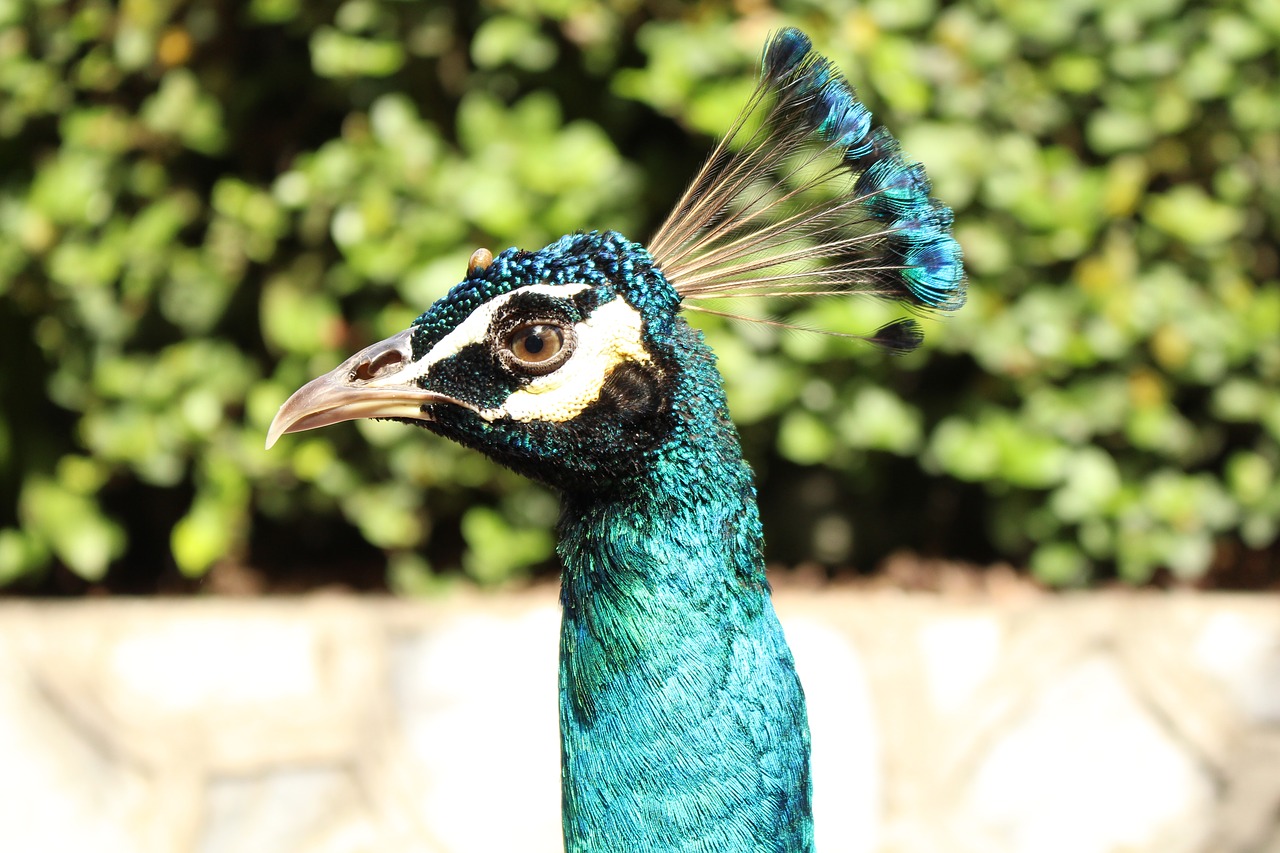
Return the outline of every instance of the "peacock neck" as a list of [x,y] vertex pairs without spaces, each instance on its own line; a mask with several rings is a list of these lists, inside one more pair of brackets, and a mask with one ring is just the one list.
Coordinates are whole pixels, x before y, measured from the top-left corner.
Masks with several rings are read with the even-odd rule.
[[629,851],[807,851],[812,849],[808,730],[804,700],[791,655],[774,612],[764,574],[761,530],[750,469],[744,462],[709,353],[703,350],[676,390],[676,410],[685,428],[657,452],[649,474],[624,488],[565,494],[559,548],[563,560],[560,695],[564,837],[567,853]]

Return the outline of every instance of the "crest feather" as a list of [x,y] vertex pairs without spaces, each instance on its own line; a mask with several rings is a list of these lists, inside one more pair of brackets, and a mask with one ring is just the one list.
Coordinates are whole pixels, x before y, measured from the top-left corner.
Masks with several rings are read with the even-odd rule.
[[[895,138],[884,127],[873,127],[871,114],[830,60],[814,53],[809,38],[790,27],[773,35],[764,48],[759,82],[744,109],[693,180],[648,247],[652,256],[676,291],[686,302],[729,297],[816,296],[858,293],[899,301],[918,309],[954,311],[966,301],[961,248],[951,235],[952,210],[931,196],[931,186],[923,166],[906,158]],[[921,339],[918,324],[900,320],[863,338],[898,353],[916,347]]]

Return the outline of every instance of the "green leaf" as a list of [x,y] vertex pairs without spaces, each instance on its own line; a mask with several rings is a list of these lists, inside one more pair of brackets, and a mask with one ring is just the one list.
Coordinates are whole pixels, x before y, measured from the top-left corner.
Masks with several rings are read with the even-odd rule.
[[355,36],[322,26],[311,37],[312,66],[318,75],[331,78],[350,77],[383,77],[393,74],[403,66],[405,59],[404,48],[398,43],[393,41]]
[[829,458],[835,449],[836,445],[835,435],[829,422],[809,412],[802,410],[793,410],[783,415],[778,434],[778,448],[780,453],[789,460],[798,464],[807,465],[816,464]]
[[170,537],[171,552],[180,571],[188,577],[200,577],[216,562],[227,555],[232,545],[238,539],[236,527],[239,519],[216,501],[209,499],[197,499],[188,513],[174,525]]
[[1244,224],[1243,212],[1215,200],[1198,187],[1187,185],[1179,185],[1162,194],[1152,197],[1145,207],[1146,215],[1154,226],[1187,244],[1204,245],[1219,243],[1237,235]]
[[1034,551],[1030,563],[1032,572],[1037,579],[1051,586],[1060,587],[1081,585],[1090,574],[1090,561],[1073,543],[1055,542],[1042,545]]
[[26,481],[20,498],[19,511],[25,531],[51,550],[55,556],[81,577],[90,581],[99,581],[104,577],[111,561],[122,554],[126,543],[124,532],[117,523],[102,514],[95,501],[86,495],[78,494],[53,479],[38,477]]
[[554,547],[553,538],[546,528],[515,527],[500,513],[488,507],[473,507],[463,515],[461,529],[468,546],[463,558],[463,566],[469,576],[482,584],[496,584],[513,578],[532,565],[550,557]]

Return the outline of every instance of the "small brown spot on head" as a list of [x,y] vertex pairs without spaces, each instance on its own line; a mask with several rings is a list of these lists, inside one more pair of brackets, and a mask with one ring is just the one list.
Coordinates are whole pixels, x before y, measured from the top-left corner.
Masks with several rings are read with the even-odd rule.
[[492,253],[487,249],[483,248],[479,248],[472,253],[468,263],[468,275],[473,276],[481,274],[489,266],[493,259]]

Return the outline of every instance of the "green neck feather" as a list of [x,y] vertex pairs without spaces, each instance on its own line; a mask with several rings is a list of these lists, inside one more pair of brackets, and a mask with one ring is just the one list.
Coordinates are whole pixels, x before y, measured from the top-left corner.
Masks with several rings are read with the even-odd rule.
[[744,463],[711,354],[699,336],[680,321],[676,333],[687,356],[672,396],[681,429],[656,452],[648,474],[618,488],[566,494],[559,547],[563,562],[560,692],[565,846],[568,853],[693,850],[807,851],[812,848],[808,731],[804,701],[789,650],[771,604],[763,566],[761,530],[749,467]]

